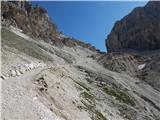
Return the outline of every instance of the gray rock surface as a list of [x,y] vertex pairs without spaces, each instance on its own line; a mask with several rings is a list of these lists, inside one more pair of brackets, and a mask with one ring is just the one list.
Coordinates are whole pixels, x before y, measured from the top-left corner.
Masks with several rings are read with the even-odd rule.
[[[160,56],[159,58],[160,40],[160,1],[150,1],[143,7],[138,7],[136,8],[130,13],[119,21],[116,22],[111,32],[106,40],[106,46],[108,50],[109,53],[106,54],[101,56],[98,61],[101,64],[105,67],[109,69],[117,72],[131,74],[129,75],[135,76],[153,86],[155,89],[160,90],[159,84],[160,82],[159,70],[159,66]],[[134,60],[132,59],[126,58],[126,54],[133,56]],[[144,68],[140,70],[139,71],[138,67],[143,64],[145,64]],[[120,57],[118,59],[118,56],[122,56]],[[114,59],[117,58],[116,60]]]
[[123,50],[128,50],[130,49],[142,51],[145,50],[153,50],[160,49],[160,6],[160,2],[158,1],[150,1],[143,7],[138,7],[136,8],[130,13],[119,21],[116,22],[111,32],[106,40],[106,46],[109,52],[111,52]]
[[47,42],[51,42],[57,45],[60,44],[60,40],[57,40],[56,35],[58,34],[56,26],[51,22],[51,18],[48,15],[47,11],[43,8],[39,6],[32,7],[32,6],[29,2],[23,1],[9,1],[7,2],[3,1],[2,4],[2,13],[1,11],[2,17],[2,24],[7,25],[7,26],[12,25],[19,28],[20,29],[22,29],[24,33],[28,34],[31,37],[42,39],[46,41]]

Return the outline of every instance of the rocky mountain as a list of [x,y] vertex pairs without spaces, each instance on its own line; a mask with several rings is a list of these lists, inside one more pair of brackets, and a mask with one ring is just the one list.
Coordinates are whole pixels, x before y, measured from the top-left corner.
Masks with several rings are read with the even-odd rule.
[[[159,68],[159,62],[158,51],[129,52],[118,52],[102,53],[88,43],[68,37],[61,33],[59,33],[55,26],[47,17],[46,9],[36,6],[35,8],[27,2],[12,2],[2,2],[1,12],[2,10],[1,45],[1,74],[0,81],[2,85],[1,88],[1,114],[0,119],[5,120],[21,120],[25,119],[30,120],[160,120],[160,94],[158,81],[160,77],[158,74]],[[45,35],[44,29],[46,29],[48,25],[48,30],[52,29],[46,32],[50,35]],[[25,16],[27,21],[21,19]],[[39,16],[35,21],[34,16]],[[26,6],[30,6],[29,12]],[[33,15],[33,18],[29,15]],[[54,28],[54,32],[51,30]]]
[[140,64],[139,60],[138,62],[134,55],[127,53],[106,53],[108,54],[101,55],[98,60],[98,62],[104,66],[106,68],[116,72],[122,73],[126,73],[130,75],[136,75],[136,74],[138,71],[138,65]]
[[9,1],[7,2],[3,1],[1,2],[2,10],[1,8],[2,25],[7,26],[13,26],[18,28],[24,32],[22,33],[24,33],[33,38],[43,40],[46,42],[48,42],[51,44],[58,46],[68,45],[73,47],[73,46],[77,45],[94,50],[95,52],[96,50],[96,48],[90,44],[87,44],[83,42],[78,42],[80,41],[70,38],[66,38],[62,33],[58,32],[56,25],[53,23],[46,10],[43,8],[37,5],[34,8],[29,2],[25,1]]
[[47,42],[51,41],[55,43],[58,43],[59,41],[56,36],[58,34],[56,25],[52,23],[51,19],[48,15],[46,10],[45,9],[38,6],[32,7],[33,6],[29,3],[25,1],[20,1],[22,2],[16,1],[12,1],[4,2],[3,0],[1,7],[2,5],[2,24],[4,24],[8,26],[11,25],[18,28],[23,30],[23,32],[32,37],[46,40]]
[[141,50],[139,51],[148,50],[155,50],[160,48],[160,6],[160,2],[158,1],[156,2],[155,0],[154,2],[150,1],[143,7],[138,7],[136,8],[129,14],[122,19],[116,22],[111,32],[106,40],[106,46],[109,52],[118,51],[127,49],[127,50],[131,49],[132,50]]
[[136,8],[130,13],[119,21],[116,22],[111,32],[106,40],[106,46],[108,50],[109,53],[106,54],[100,57],[98,61],[101,64],[105,67],[111,70],[121,73],[126,73],[135,76],[151,85],[156,89],[160,91],[160,84],[159,86],[160,80],[160,72],[159,68],[160,54],[159,49],[160,51],[160,2],[158,1],[149,1],[144,7],[140,7]]

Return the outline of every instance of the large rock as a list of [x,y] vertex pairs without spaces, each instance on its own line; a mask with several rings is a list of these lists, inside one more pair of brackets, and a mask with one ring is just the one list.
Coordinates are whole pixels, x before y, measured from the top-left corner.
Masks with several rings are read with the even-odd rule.
[[160,47],[160,1],[150,1],[143,7],[138,7],[133,10],[130,14],[126,16],[122,19],[121,20],[116,22],[111,32],[106,40],[106,46],[109,52],[112,52],[119,51],[127,49],[127,50],[131,49],[140,51],[147,50],[152,50],[159,49]]

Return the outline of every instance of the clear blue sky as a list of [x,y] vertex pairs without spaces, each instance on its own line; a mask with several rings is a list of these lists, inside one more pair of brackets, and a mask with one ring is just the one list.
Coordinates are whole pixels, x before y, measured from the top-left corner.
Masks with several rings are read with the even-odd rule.
[[143,1],[130,2],[128,1],[122,2],[118,1],[92,2],[82,2],[84,1],[78,2],[74,1],[70,2],[65,1],[61,2],[55,1],[35,1],[37,2],[32,2],[33,4],[37,4],[43,7],[47,10],[49,15],[57,26],[58,27],[58,31],[61,31],[67,36],[73,37],[79,40],[81,40],[90,43],[96,47],[97,48],[103,51],[106,51],[105,44],[105,40],[107,36],[110,32],[114,24],[117,20],[119,20],[133,10],[133,8],[140,6],[144,6],[147,2]]

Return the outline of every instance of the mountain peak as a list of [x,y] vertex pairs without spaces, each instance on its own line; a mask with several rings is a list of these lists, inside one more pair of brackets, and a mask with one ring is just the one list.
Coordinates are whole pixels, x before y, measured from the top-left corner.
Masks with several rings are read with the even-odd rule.
[[160,33],[159,35],[160,29],[160,2],[158,1],[149,1],[145,7],[139,7],[134,9],[131,13],[126,16],[121,20],[116,22],[111,32],[106,40],[106,46],[108,50],[109,51],[113,51],[130,50],[136,50],[140,51],[147,50],[155,50],[160,48]]
[[32,4],[26,1],[3,1],[2,4],[2,25],[7,26],[13,26],[17,28],[22,30],[23,32],[24,33],[37,40],[42,40],[53,45],[55,45],[61,47],[64,45],[72,47],[76,45],[82,46],[82,47],[90,49],[94,51],[96,51],[96,48],[93,46],[84,42],[70,38],[69,36],[66,40],[66,38],[61,37],[62,35],[59,31],[58,33],[57,27],[52,21],[48,14],[46,9],[41,7],[37,5],[36,6],[32,6]]

